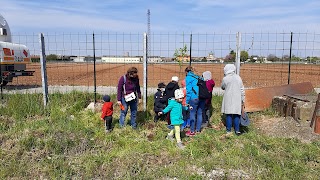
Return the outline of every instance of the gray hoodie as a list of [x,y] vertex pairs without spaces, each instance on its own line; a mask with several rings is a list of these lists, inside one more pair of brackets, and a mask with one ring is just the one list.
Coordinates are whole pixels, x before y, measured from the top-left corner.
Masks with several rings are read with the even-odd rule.
[[242,80],[240,76],[235,73],[236,69],[236,67],[232,64],[227,64],[224,68],[224,78],[223,78],[221,86],[222,90],[225,90],[222,103],[221,112],[225,114],[236,114],[241,115],[241,106],[245,101],[245,92]]

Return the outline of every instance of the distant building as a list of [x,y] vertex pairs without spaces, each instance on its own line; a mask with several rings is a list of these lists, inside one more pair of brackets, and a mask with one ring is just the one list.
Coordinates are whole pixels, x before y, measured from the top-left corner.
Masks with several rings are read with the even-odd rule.
[[103,56],[101,59],[102,62],[105,63],[138,63],[142,62],[142,58],[143,59],[141,56],[129,57],[125,57],[109,56]]
[[[90,56],[70,56],[70,60],[74,62],[92,62],[94,61],[94,57]],[[96,62],[101,62],[101,57],[96,57]]]
[[210,52],[206,58],[207,61],[214,61],[215,59],[214,53],[212,52]]
[[163,61],[160,56],[152,56],[148,57],[148,62],[162,62]]

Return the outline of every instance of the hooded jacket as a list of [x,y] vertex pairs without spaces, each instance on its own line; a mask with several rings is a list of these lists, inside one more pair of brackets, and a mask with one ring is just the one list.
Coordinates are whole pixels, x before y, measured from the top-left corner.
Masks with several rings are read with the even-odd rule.
[[225,114],[236,114],[241,115],[241,108],[243,102],[244,104],[245,100],[245,92],[242,80],[240,76],[235,73],[236,69],[234,65],[232,64],[228,64],[224,67],[224,71],[225,77],[223,78],[221,86],[222,90],[225,90],[223,98],[221,112]]
[[199,93],[199,87],[197,85],[198,80],[197,77],[202,78],[198,76],[191,71],[190,70],[187,74],[186,79],[185,77],[186,87],[186,103],[189,104],[190,100],[193,99],[198,99]]
[[168,83],[168,84],[165,89],[164,96],[166,101],[168,102],[169,99],[172,98],[174,99],[174,92],[175,90],[180,88],[177,82],[170,81],[172,82]]
[[182,110],[188,110],[188,108],[187,106],[183,106],[182,104],[178,102],[174,99],[169,99],[168,104],[168,105],[162,112],[165,114],[169,112],[170,110],[170,115],[171,125],[179,125],[183,124],[184,121],[183,120]]
[[166,102],[167,102],[165,98],[164,97],[164,92],[163,92],[159,89],[157,89],[157,91],[154,96],[154,111],[157,112],[161,112],[166,106]]

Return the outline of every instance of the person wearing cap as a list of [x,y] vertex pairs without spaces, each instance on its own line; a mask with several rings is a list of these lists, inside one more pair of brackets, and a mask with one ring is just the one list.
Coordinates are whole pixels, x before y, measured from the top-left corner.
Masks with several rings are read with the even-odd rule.
[[158,84],[158,88],[157,91],[154,96],[154,111],[155,113],[154,122],[157,122],[159,119],[164,120],[165,120],[165,116],[164,115],[158,116],[158,112],[161,112],[166,106],[166,99],[164,97],[164,93],[166,85],[162,82]]
[[[170,98],[173,98],[173,100],[175,96],[174,95],[175,90],[180,89],[179,84],[178,86],[179,78],[177,76],[173,76],[170,81],[165,88],[164,97],[166,101],[166,105],[168,105],[168,102]],[[170,121],[170,114],[168,114],[167,117],[167,121],[170,129],[173,128],[169,125],[171,124]]]
[[169,101],[168,106],[162,111],[157,114],[160,115],[165,114],[169,112],[170,112],[170,117],[171,125],[175,126],[174,127],[174,129],[171,129],[170,134],[169,132],[166,138],[172,141],[174,141],[174,139],[173,137],[175,136],[177,143],[177,147],[181,149],[184,149],[185,147],[182,143],[180,135],[180,127],[182,123],[183,125],[183,118],[182,111],[192,109],[192,107],[190,106],[183,106],[182,103],[184,96],[183,91],[179,89],[176,89],[174,93],[174,98],[170,98]]
[[174,98],[174,94],[175,90],[180,88],[178,84],[179,80],[180,79],[176,76],[173,76],[171,79],[171,80],[167,85],[165,88],[165,93],[164,91],[165,98],[167,101],[167,103],[170,98]]
[[103,100],[104,102],[102,108],[101,120],[103,120],[105,124],[105,132],[107,133],[112,131],[112,123],[113,107],[113,102],[110,102],[110,97],[109,95],[105,95],[104,97],[103,95]]

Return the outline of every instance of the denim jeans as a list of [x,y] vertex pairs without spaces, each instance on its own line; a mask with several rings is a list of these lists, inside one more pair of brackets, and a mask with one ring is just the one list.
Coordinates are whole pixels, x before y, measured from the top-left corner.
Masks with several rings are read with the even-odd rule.
[[226,114],[226,128],[227,132],[231,132],[232,125],[233,123],[234,127],[235,132],[240,132],[240,115],[234,114]]
[[207,105],[209,104],[206,104],[203,112],[203,121],[201,122],[205,123],[208,122],[208,124],[213,110],[213,108],[211,104]]
[[201,128],[202,120],[202,115],[204,108],[205,104],[205,100],[193,99],[191,99],[189,103],[193,108],[190,112],[190,130],[191,132],[195,132],[195,130],[200,132]]
[[137,126],[136,122],[137,108],[137,100],[133,100],[129,102],[126,102],[123,97],[121,101],[121,102],[124,107],[124,110],[121,110],[120,114],[120,118],[119,122],[121,127],[124,127],[125,125],[125,118],[127,114],[128,110],[129,106],[130,107],[131,117],[130,115],[130,120],[132,128],[136,128]]

